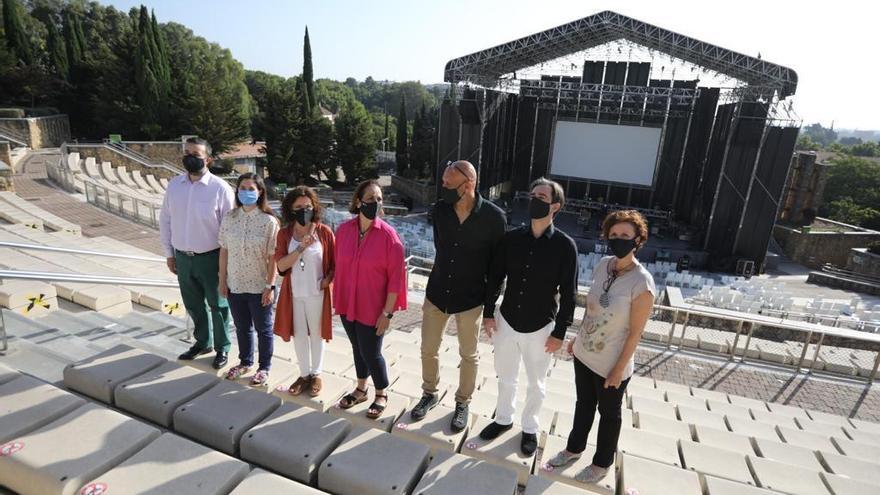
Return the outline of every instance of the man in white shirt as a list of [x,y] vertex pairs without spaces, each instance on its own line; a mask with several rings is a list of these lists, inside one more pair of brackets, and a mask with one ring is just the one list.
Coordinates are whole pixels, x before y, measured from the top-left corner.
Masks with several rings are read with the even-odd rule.
[[169,270],[177,275],[184,304],[194,324],[195,344],[178,358],[182,360],[191,360],[200,355],[216,350],[213,367],[218,370],[228,363],[228,353],[231,343],[228,331],[229,312],[228,301],[219,294],[219,247],[218,235],[221,221],[226,212],[234,207],[234,192],[226,182],[210,173],[208,167],[212,161],[210,144],[199,138],[190,138],[186,141],[183,164],[187,171],[169,181],[160,216],[160,234]]

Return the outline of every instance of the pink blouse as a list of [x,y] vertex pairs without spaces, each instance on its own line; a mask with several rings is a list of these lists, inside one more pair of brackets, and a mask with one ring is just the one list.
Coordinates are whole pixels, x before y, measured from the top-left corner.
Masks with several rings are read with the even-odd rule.
[[374,326],[382,312],[389,292],[398,294],[393,310],[406,309],[407,286],[403,244],[392,226],[378,218],[360,246],[358,246],[359,229],[358,216],[337,227],[335,251],[336,267],[333,289],[333,298],[335,313],[344,316],[347,320],[356,321],[365,325]]

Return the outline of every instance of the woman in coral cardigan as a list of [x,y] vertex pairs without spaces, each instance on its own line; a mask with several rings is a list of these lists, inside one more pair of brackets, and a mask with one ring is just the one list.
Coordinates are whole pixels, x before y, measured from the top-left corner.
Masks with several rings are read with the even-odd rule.
[[287,193],[282,203],[282,216],[286,226],[278,232],[275,254],[278,271],[284,277],[277,305],[274,332],[286,341],[293,337],[295,350],[300,370],[300,377],[290,385],[288,392],[296,396],[307,390],[310,396],[315,397],[320,394],[322,387],[321,372],[325,341],[329,342],[332,337],[331,288],[335,270],[335,239],[332,230],[321,222],[322,207],[315,192],[307,186],[298,186]]

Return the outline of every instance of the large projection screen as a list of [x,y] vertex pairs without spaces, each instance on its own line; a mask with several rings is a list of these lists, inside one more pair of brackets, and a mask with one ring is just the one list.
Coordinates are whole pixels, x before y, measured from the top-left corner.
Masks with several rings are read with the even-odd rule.
[[568,178],[575,178],[643,186],[652,186],[659,148],[661,128],[575,122],[558,120],[555,126],[550,171],[551,175]]

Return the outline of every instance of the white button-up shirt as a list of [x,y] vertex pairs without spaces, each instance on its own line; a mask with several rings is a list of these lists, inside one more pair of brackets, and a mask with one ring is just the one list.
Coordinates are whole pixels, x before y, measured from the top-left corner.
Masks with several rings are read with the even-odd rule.
[[175,250],[202,253],[219,249],[218,236],[221,222],[225,214],[235,206],[234,193],[232,187],[224,181],[207,171],[198,181],[192,182],[187,174],[180,175],[169,181],[160,215],[160,232],[161,240],[166,257],[173,257]]

